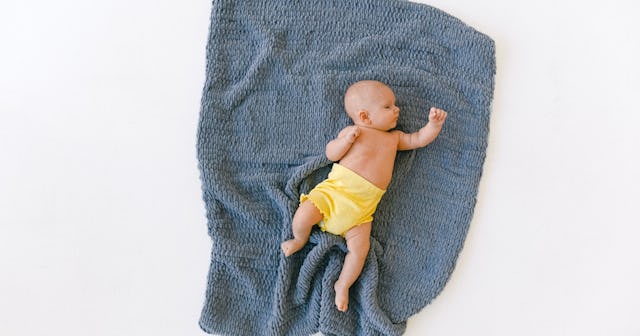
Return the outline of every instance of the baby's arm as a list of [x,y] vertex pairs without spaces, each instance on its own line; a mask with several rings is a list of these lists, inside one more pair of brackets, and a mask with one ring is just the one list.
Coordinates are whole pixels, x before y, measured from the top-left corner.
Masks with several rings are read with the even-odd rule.
[[395,131],[399,136],[398,150],[409,150],[424,147],[433,141],[437,137],[441,130],[447,116],[447,112],[443,110],[434,107],[430,109],[429,118],[429,122],[417,132],[409,134],[399,131]]
[[326,146],[326,155],[329,160],[334,161],[339,161],[348,151],[351,147],[353,143],[360,134],[360,131],[357,126],[348,126],[341,131],[335,139],[329,142]]

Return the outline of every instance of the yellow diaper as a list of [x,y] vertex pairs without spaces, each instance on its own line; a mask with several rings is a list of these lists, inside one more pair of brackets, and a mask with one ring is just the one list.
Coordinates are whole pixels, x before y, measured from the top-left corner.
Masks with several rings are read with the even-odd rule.
[[343,236],[351,228],[364,223],[371,222],[377,206],[385,191],[379,188],[359,175],[338,163],[334,163],[328,178],[316,186],[308,195],[302,194],[300,198],[300,204],[308,199],[318,208],[325,218],[319,225],[322,230],[333,234]]

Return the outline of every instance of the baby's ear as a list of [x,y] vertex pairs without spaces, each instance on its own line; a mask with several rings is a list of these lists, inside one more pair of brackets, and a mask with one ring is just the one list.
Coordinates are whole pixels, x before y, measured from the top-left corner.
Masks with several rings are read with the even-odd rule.
[[360,110],[357,115],[360,121],[366,124],[370,124],[371,122],[371,120],[369,118],[369,116],[368,111],[364,110]]

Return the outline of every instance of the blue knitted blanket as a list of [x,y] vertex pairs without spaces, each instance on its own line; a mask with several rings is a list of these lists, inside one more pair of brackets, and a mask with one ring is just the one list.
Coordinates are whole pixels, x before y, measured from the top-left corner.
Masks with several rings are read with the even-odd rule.
[[[210,272],[199,326],[208,333],[231,335],[308,335],[319,331],[327,335],[398,335],[404,332],[408,318],[423,308],[440,293],[453,270],[471,221],[486,148],[495,70],[494,41],[455,18],[429,6],[402,1],[386,0],[331,1],[279,0],[213,0],[207,62],[198,133],[198,160],[212,246]],[[328,175],[330,163],[324,155],[325,144],[350,122],[343,108],[343,93],[352,82],[370,78],[386,83],[394,90],[401,113],[397,129],[413,133],[427,122],[429,107],[436,106],[450,112],[440,136],[426,148],[403,152],[397,156],[393,180],[375,214],[369,255],[363,272],[350,291],[349,311],[342,313],[335,308],[333,286],[342,266],[346,249],[343,239],[315,229],[306,248],[286,259],[280,251],[280,243],[291,237],[291,220],[300,196]]]

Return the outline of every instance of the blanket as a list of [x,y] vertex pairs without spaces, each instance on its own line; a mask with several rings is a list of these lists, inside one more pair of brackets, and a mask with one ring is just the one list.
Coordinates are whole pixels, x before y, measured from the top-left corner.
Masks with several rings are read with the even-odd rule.
[[[495,70],[495,48],[492,39],[440,10],[421,4],[395,0],[321,1],[289,0],[213,0],[207,51],[206,79],[203,88],[197,139],[197,151],[208,232],[212,242],[211,259],[199,326],[207,333],[230,335],[307,335],[320,332],[326,335],[400,335],[405,331],[407,319],[430,303],[442,290],[454,268],[470,224],[486,152]],[[363,79],[381,80],[394,90],[401,113],[397,129],[414,133],[428,121],[429,107],[436,106],[450,113],[440,136],[426,148],[398,153],[393,180],[376,211],[371,236],[371,248],[363,272],[350,291],[349,309],[345,314],[335,309],[333,284],[340,273],[346,250],[344,239],[314,229],[307,247],[290,257],[283,257],[279,244],[291,236],[291,221],[301,193],[306,193],[327,176],[331,163],[324,155],[325,144],[351,122],[344,111],[343,96],[348,85]]]

